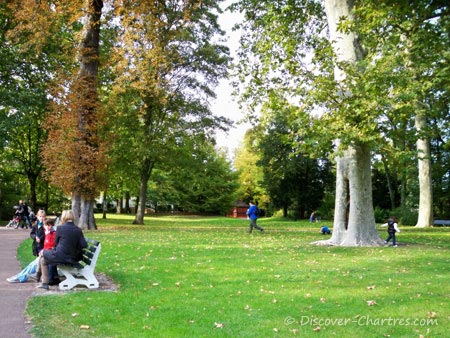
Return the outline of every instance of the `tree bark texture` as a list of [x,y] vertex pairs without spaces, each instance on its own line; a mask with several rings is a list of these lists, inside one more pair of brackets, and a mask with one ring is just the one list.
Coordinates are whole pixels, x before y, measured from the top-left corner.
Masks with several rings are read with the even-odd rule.
[[[418,219],[416,227],[429,227],[433,226],[433,197],[432,190],[431,171],[430,148],[430,142],[427,137],[419,136],[419,137],[416,143],[418,160],[419,190],[419,204]],[[415,118],[415,125],[416,129],[419,133],[426,128],[427,125],[426,116],[418,112]]]
[[[346,149],[342,155],[336,159],[337,168],[336,173],[336,189],[334,223],[332,236],[329,240],[316,242],[314,244],[325,245],[356,246],[378,246],[384,243],[379,236],[377,231],[374,217],[372,197],[371,162],[371,152],[369,146],[362,144],[353,144]],[[339,20],[344,17],[351,17],[351,9],[353,5],[353,0],[326,0],[325,5],[331,40],[338,60],[353,63],[363,58],[364,53],[354,33],[345,33],[338,31]],[[335,79],[340,82],[346,78],[345,72],[335,66]]]

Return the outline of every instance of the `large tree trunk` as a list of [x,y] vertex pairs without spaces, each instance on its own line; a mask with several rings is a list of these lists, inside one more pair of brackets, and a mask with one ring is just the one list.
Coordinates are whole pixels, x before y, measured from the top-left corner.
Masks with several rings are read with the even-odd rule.
[[[430,142],[424,131],[427,126],[427,116],[424,108],[419,99],[416,99],[415,105],[416,111],[415,122],[415,126],[418,136],[416,144],[418,163],[419,197],[419,204],[418,219],[416,227],[429,227],[433,225],[433,201],[431,177],[430,143]],[[402,41],[407,45],[406,52],[407,60],[406,64],[407,68],[414,69],[412,60],[410,56],[410,51],[413,47],[413,43],[406,35],[402,35]]]
[[82,198],[81,201],[80,215],[78,224],[81,225],[87,224],[88,226],[89,227],[83,229],[88,229],[92,230],[97,229],[97,225],[96,224],[93,210],[95,204],[95,200]]
[[77,226],[83,229],[97,229],[93,212],[95,201],[95,169],[91,164],[96,161],[92,157],[98,150],[98,144],[95,140],[96,135],[96,115],[98,108],[98,98],[97,91],[99,59],[100,21],[103,4],[103,0],[89,0],[85,26],[79,48],[80,60],[80,69],[77,80],[80,100],[78,108],[78,129],[80,134],[78,160],[81,164],[80,167],[89,169],[89,171],[80,173],[77,179],[80,183],[78,191],[73,193],[72,200],[72,205],[77,204],[77,210],[74,211],[78,220]]
[[[433,197],[432,192],[431,171],[430,148],[430,143],[428,138],[419,135],[416,145],[417,147],[419,183],[420,192],[419,195],[419,204],[418,219],[416,227],[429,227],[433,225]],[[418,111],[415,120],[415,126],[418,133],[425,129],[427,125],[426,116]]]
[[[337,158],[336,191],[334,223],[332,236],[329,240],[316,242],[316,244],[327,245],[354,246],[378,246],[384,243],[378,235],[374,218],[372,196],[371,167],[371,156],[370,148],[363,144],[354,144],[344,151],[343,156]],[[355,34],[339,32],[337,27],[340,19],[344,17],[351,17],[352,0],[325,0],[325,6],[330,32],[330,37],[333,42],[333,47],[339,61],[355,62],[363,58],[363,52],[358,42]],[[345,80],[345,73],[336,66],[335,71],[335,80],[340,81]]]

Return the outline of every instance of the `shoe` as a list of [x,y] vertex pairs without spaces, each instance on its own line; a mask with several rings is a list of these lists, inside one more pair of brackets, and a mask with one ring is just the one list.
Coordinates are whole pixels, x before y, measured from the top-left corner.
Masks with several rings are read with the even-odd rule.
[[20,282],[19,279],[18,279],[14,277],[10,277],[6,279],[9,283],[18,283]]
[[393,247],[397,247],[397,245],[393,245]]
[[42,283],[40,284],[37,286],[36,285],[36,289],[42,289],[49,290],[49,285],[47,284]]
[[55,280],[51,280],[49,283],[50,287],[51,286],[59,285],[61,281],[58,279],[53,279]]

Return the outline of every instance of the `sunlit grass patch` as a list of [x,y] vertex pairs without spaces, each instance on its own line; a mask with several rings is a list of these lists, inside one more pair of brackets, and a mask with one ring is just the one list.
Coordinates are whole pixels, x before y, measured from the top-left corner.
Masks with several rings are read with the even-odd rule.
[[[434,230],[402,229],[397,240],[409,242],[406,246],[367,248],[318,247],[309,244],[324,237],[319,233],[320,226],[306,221],[295,222],[278,219],[260,219],[260,224],[266,228],[266,233],[246,234],[248,220],[219,217],[148,217],[145,225],[131,226],[131,216],[108,216],[108,220],[99,220],[99,230],[86,232],[86,236],[101,240],[102,250],[97,266],[98,271],[108,274],[120,287],[118,292],[73,292],[60,296],[35,297],[31,300],[27,311],[32,318],[37,338],[49,335],[71,337],[287,337],[301,336],[374,337],[382,336],[407,337],[423,335],[433,337],[445,336],[449,328],[450,302],[449,269],[450,251],[449,228]],[[417,325],[387,322],[389,318],[408,320],[437,320],[438,324]],[[23,248],[28,254],[29,242]],[[380,233],[383,238],[385,229],[381,228]]]

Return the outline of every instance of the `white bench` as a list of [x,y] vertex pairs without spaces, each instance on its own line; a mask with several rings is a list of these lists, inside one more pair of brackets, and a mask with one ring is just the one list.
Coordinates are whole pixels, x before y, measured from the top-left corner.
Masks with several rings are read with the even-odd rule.
[[76,264],[72,265],[58,265],[58,272],[60,276],[65,276],[65,280],[61,281],[59,284],[59,290],[69,290],[78,285],[83,285],[90,289],[94,289],[99,287],[99,283],[94,274],[95,267],[101,250],[101,246],[100,242],[86,238],[88,244],[87,248],[83,249],[83,259]]

